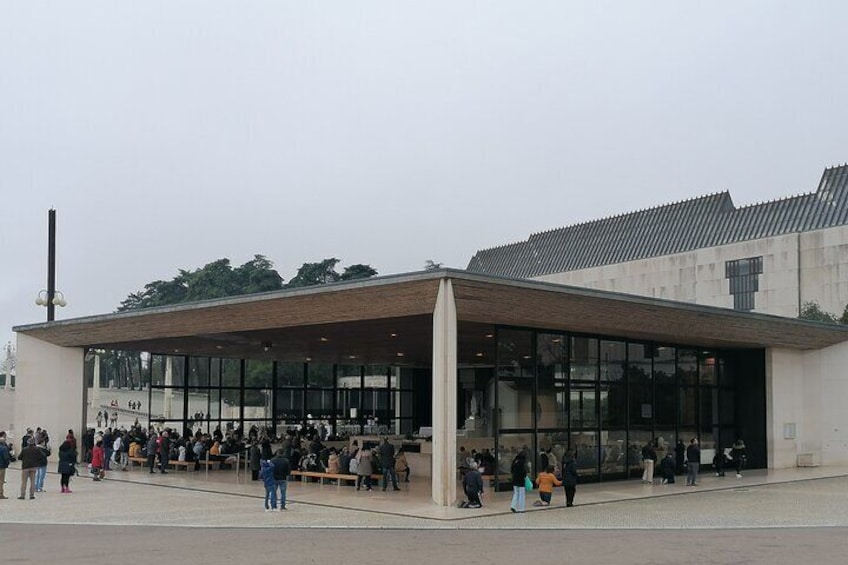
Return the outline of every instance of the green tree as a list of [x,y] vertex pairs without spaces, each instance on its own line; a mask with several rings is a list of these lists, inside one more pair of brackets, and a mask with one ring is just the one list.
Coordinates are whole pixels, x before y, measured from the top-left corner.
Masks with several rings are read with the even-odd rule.
[[364,279],[369,278],[378,274],[378,271],[373,268],[369,265],[361,264],[355,264],[346,267],[340,276],[340,280],[347,280]]
[[118,307],[118,311],[176,304],[184,302],[212,299],[277,290],[283,287],[283,279],[273,267],[272,262],[262,255],[255,255],[252,260],[236,268],[232,267],[229,259],[223,258],[209,263],[200,269],[192,271],[180,269],[175,277],[168,281],[159,280],[146,284],[142,291],[130,294]]
[[[808,301],[803,304],[799,318],[802,319],[821,322],[832,323],[838,323],[839,319],[833,314],[823,311],[820,306],[816,301]],[[843,314],[843,319],[845,316],[845,311]]]
[[329,258],[322,261],[313,263],[304,263],[299,269],[296,275],[289,282],[286,286],[290,288],[306,287],[334,282],[340,280],[340,275],[336,272],[335,267],[338,264],[339,260],[335,258]]

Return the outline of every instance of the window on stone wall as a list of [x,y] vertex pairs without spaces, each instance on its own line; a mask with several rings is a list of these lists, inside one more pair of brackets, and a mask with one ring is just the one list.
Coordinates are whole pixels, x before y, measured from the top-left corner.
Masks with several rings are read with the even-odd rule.
[[734,298],[734,309],[741,311],[750,311],[755,309],[755,295],[758,290],[758,276],[763,273],[762,262],[762,256],[726,261],[726,276],[729,280],[729,289]]

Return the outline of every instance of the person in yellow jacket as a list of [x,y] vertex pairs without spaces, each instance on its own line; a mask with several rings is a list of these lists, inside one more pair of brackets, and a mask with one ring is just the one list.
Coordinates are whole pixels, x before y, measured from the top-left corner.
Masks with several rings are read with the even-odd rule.
[[555,466],[549,465],[545,471],[540,472],[536,479],[535,483],[538,485],[540,500],[534,503],[534,506],[550,506],[554,486],[561,486],[562,482],[554,475]]

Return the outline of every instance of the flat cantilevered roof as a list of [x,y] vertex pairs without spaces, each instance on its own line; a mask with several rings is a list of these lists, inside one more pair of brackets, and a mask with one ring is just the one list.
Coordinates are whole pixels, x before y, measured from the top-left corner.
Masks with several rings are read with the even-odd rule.
[[848,341],[848,327],[754,313],[534,281],[509,279],[469,273],[461,270],[443,269],[295,289],[13,327],[16,332],[60,346],[103,348],[189,355],[262,359],[332,361],[430,363],[432,356],[432,316],[441,280],[450,280],[454,291],[461,345],[500,325],[518,326],[702,347],[816,349]]

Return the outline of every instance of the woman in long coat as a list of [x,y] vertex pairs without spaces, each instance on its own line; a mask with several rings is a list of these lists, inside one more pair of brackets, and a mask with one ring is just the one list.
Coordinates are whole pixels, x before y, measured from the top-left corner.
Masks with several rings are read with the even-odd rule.
[[371,477],[373,470],[372,454],[370,450],[364,448],[359,450],[356,457],[358,461],[356,491],[360,490],[361,485],[364,480],[367,492],[372,490]]
[[69,486],[70,477],[75,473],[75,466],[77,459],[77,452],[73,442],[69,440],[65,440],[60,446],[58,454],[59,459],[58,468],[58,472],[61,476],[60,483],[62,493],[71,493]]

